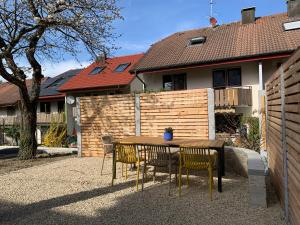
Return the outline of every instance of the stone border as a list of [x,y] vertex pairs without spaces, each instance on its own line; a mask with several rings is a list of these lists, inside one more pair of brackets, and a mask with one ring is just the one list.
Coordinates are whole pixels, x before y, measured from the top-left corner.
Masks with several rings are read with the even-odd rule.
[[239,174],[245,177],[248,177],[249,185],[249,200],[250,206],[257,207],[267,207],[267,199],[266,180],[266,176],[267,172],[262,156],[258,153],[252,150],[242,148],[238,148],[229,146],[225,146],[225,156],[226,166],[232,169]]

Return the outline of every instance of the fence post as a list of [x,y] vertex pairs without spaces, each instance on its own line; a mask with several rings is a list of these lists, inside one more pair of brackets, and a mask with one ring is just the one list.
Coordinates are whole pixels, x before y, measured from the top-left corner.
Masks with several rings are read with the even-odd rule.
[[207,89],[208,97],[208,122],[209,130],[208,128],[209,134],[209,140],[215,140],[216,136],[215,135],[215,112],[214,93],[214,89],[210,88]]
[[141,134],[141,118],[140,101],[140,96],[139,94],[135,94],[135,134],[136,136],[140,136]]
[[282,141],[283,159],[284,179],[284,198],[285,210],[285,214],[287,225],[289,222],[289,212],[288,208],[289,204],[288,189],[288,167],[287,162],[288,164],[287,157],[287,153],[286,134],[286,129],[285,110],[285,88],[284,73],[283,66],[281,66],[280,69],[280,83],[281,103],[281,113],[282,123],[281,127],[282,131]]
[[76,126],[77,140],[78,156],[81,157],[82,155],[82,148],[81,135],[81,131],[80,114],[80,99],[78,96],[76,99]]

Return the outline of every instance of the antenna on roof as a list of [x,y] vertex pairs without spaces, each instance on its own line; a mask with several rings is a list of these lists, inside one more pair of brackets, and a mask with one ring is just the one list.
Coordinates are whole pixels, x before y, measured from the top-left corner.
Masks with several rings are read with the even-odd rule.
[[210,0],[210,18],[214,17],[213,16],[213,9],[214,1],[212,0]]

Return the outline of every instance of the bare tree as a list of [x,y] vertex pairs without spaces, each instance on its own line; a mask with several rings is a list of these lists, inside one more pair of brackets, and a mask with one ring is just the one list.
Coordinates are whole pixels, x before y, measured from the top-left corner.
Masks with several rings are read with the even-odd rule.
[[[40,85],[43,78],[41,60],[45,58],[50,59],[57,57],[57,53],[62,51],[76,56],[81,49],[76,46],[85,46],[86,50],[93,56],[103,53],[109,53],[114,47],[113,42],[116,37],[113,30],[113,23],[116,19],[120,19],[120,9],[117,5],[116,0],[0,0],[0,75],[6,80],[18,86],[21,99],[21,104],[20,108],[22,117],[19,159],[28,159],[34,157],[37,148],[37,144],[35,136],[36,128],[36,119],[37,103],[40,91]],[[27,89],[26,80],[29,72],[32,77],[32,86]],[[28,69],[21,64],[25,59],[28,65]]]

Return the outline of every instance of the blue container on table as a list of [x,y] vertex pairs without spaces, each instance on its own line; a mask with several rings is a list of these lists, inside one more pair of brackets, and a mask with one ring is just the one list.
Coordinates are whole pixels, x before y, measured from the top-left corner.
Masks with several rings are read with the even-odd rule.
[[165,132],[164,133],[164,140],[167,141],[171,141],[173,138],[173,133]]

